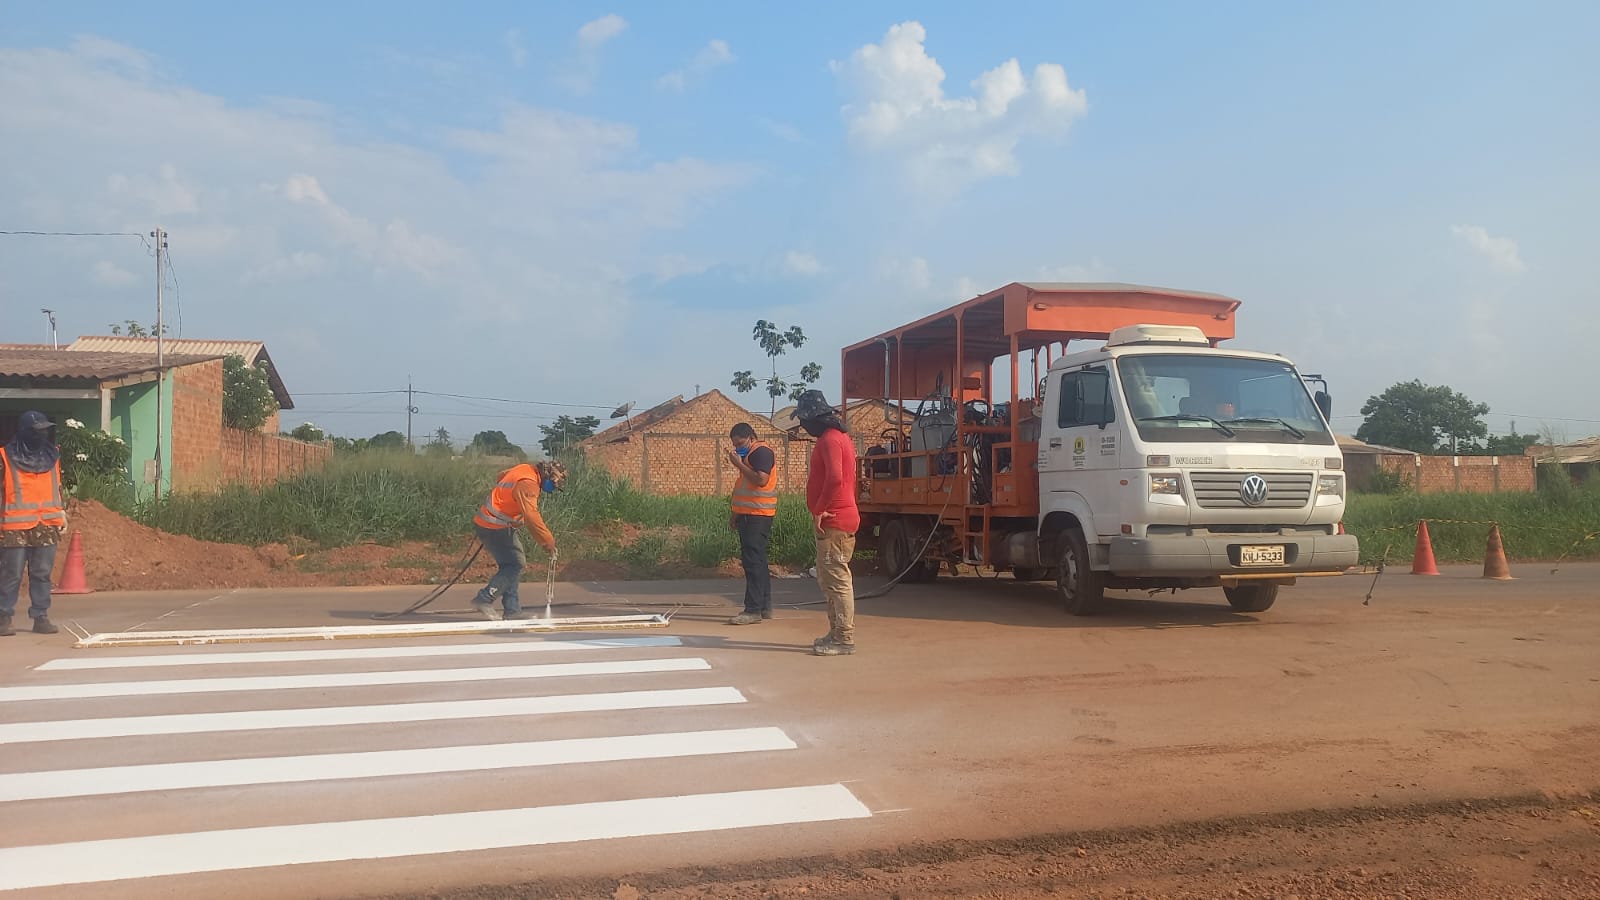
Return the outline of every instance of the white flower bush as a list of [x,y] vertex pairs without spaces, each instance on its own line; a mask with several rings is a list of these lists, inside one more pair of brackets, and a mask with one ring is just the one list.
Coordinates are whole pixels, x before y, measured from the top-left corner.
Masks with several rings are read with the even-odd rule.
[[102,431],[86,428],[81,421],[69,418],[63,422],[68,427],[59,433],[62,477],[65,484],[74,488],[85,481],[108,482],[124,485],[130,483],[128,473],[131,462],[130,448],[121,437]]

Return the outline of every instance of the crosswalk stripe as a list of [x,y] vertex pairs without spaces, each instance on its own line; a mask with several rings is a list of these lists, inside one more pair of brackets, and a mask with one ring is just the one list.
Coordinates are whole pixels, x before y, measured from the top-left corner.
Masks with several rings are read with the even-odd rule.
[[868,818],[872,813],[842,784],[823,785],[587,803],[556,806],[197,832],[0,849],[0,890],[6,890],[324,862],[388,858],[799,823]]
[[424,684],[576,676],[633,674],[710,669],[709,664],[701,658],[658,659],[513,666],[330,674],[185,679],[176,680],[21,686],[0,688],[0,701],[58,700],[124,696],[135,696],[414,684]]
[[276,784],[456,772],[466,772],[626,760],[636,760],[796,749],[797,745],[778,727],[663,733],[399,750],[219,760],[14,773],[0,777],[0,802],[234,786]]
[[369,648],[207,653],[201,650],[184,654],[114,657],[84,656],[54,659],[37,666],[35,670],[79,670],[295,662],[307,662],[416,658],[460,655],[468,656],[605,649],[628,649],[682,646],[680,638],[647,636],[618,638],[550,641],[533,640],[492,644],[466,644]]
[[537,715],[570,712],[610,711],[745,703],[745,697],[733,687],[700,688],[598,693],[589,694],[393,704],[82,719],[0,724],[0,744],[138,736],[201,733]]

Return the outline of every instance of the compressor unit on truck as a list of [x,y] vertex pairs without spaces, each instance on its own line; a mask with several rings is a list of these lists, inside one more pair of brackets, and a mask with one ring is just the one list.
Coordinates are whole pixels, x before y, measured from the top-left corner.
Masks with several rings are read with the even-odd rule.
[[858,494],[864,546],[874,540],[885,571],[905,583],[931,580],[949,563],[1008,569],[1019,580],[1054,580],[1068,613],[1094,613],[1106,591],[1221,587],[1234,610],[1264,612],[1299,577],[1340,574],[1358,561],[1358,541],[1341,527],[1347,485],[1340,451],[1330,426],[1331,401],[1320,376],[1302,374],[1284,356],[1220,347],[1234,336],[1238,300],[1214,294],[1119,284],[1014,283],[847,348],[842,353],[843,403],[877,399],[906,413],[878,434],[860,435],[868,445],[859,462]]

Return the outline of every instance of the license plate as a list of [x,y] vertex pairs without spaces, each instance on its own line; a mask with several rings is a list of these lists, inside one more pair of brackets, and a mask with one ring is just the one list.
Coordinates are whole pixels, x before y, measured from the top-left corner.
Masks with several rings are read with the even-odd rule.
[[1280,566],[1285,564],[1284,546],[1279,545],[1248,545],[1240,547],[1240,567],[1251,567]]

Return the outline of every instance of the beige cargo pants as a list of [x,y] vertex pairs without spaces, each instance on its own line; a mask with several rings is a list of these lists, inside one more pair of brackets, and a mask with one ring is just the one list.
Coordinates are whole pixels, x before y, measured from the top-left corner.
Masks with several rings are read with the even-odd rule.
[[816,563],[817,580],[826,600],[832,639],[839,644],[854,645],[854,611],[855,603],[852,574],[849,565],[855,551],[856,535],[836,529],[825,529],[816,539],[817,552]]

